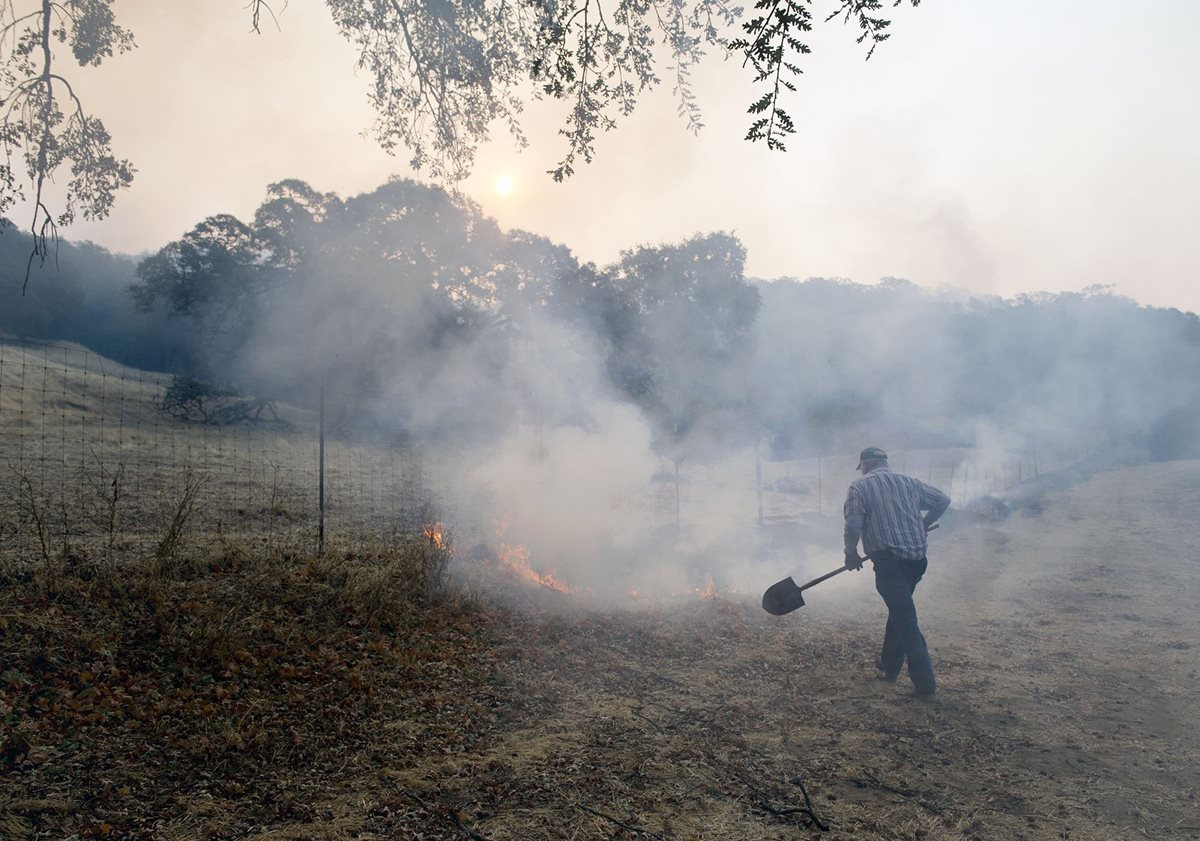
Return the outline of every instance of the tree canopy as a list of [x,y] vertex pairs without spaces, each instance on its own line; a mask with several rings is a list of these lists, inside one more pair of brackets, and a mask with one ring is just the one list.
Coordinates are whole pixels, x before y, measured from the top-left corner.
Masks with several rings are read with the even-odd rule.
[[390,425],[409,434],[441,434],[470,427],[480,434],[495,434],[511,419],[577,417],[587,412],[582,402],[601,390],[639,405],[664,445],[702,434],[711,444],[732,434],[731,416],[747,403],[737,383],[744,382],[759,294],[743,278],[744,248],[728,234],[697,236],[677,245],[638,246],[608,268],[580,264],[568,248],[523,231],[504,232],[470,200],[411,180],[394,180],[369,193],[344,199],[293,180],[273,184],[251,223],[226,215],[212,216],[140,263],[131,293],[141,312],[162,311],[193,325],[190,363],[184,373],[259,393],[305,400],[316,381],[327,381],[371,404],[385,394]]
[[[632,113],[643,94],[668,79],[678,98],[680,115],[692,131],[701,128],[700,108],[691,84],[692,69],[710,51],[742,58],[731,67],[749,69],[750,126],[745,137],[781,151],[796,125],[783,103],[809,47],[806,36],[816,23],[842,21],[858,28],[858,42],[870,44],[868,54],[889,35],[882,10],[918,0],[758,0],[749,14],[731,0],[325,0],[335,26],[359,51],[359,67],[370,77],[368,95],[377,113],[375,136],[386,151],[407,150],[414,168],[448,184],[469,175],[476,151],[497,122],[506,126],[519,145],[527,142],[520,125],[521,108],[532,98],[553,98],[568,106],[560,132],[565,146],[550,175],[561,181],[594,156],[596,137]],[[74,217],[103,218],[110,212],[117,193],[133,181],[134,166],[114,153],[112,139],[99,118],[88,113],[70,82],[69,63],[90,67],[135,47],[132,33],[117,23],[113,0],[0,0],[0,139],[5,149],[0,168],[0,215],[23,199],[32,205],[33,260],[46,258],[48,245]],[[56,211],[47,206],[44,186],[62,171],[67,171],[65,205]],[[251,0],[247,7],[254,32],[269,18],[280,18],[265,0]]]
[[[49,243],[57,237],[57,226],[70,224],[79,212],[86,218],[102,218],[108,215],[118,190],[131,184],[135,170],[130,163],[113,155],[110,136],[100,119],[88,114],[57,59],[56,45],[67,46],[80,67],[99,65],[105,59],[134,48],[133,35],[115,22],[111,0],[39,0],[35,3],[0,0],[0,138],[5,156],[0,163],[0,215],[6,212],[19,200],[28,199],[33,207],[30,229],[34,242],[28,265],[47,256]],[[64,205],[55,213],[46,205],[44,187],[62,167],[69,170]]]

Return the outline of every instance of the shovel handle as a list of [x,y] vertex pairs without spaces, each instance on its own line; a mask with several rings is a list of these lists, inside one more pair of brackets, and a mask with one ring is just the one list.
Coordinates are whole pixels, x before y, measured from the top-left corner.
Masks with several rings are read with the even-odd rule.
[[798,588],[801,591],[805,590],[846,571],[850,568],[843,566],[806,583]]

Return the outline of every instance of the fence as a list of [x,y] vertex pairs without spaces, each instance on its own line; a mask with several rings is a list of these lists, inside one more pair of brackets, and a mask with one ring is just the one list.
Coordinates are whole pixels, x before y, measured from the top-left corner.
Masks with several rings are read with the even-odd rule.
[[[858,454],[833,455],[782,461],[761,461],[752,454],[737,460],[710,465],[664,460],[654,478],[650,504],[644,507],[657,525],[679,527],[716,518],[746,522],[784,522],[810,516],[840,516],[847,488],[857,476]],[[1003,513],[996,504],[1005,494],[1028,480],[1076,465],[1091,454],[1091,447],[1046,447],[1015,452],[961,448],[891,451],[889,461],[892,469],[922,479],[949,494],[953,507],[991,518]]]
[[[988,507],[987,499],[999,496],[1026,481],[1048,472],[1059,471],[1083,459],[1085,451],[1081,449],[1057,449],[1050,453],[1031,450],[1020,453],[987,451],[967,448],[891,452],[889,460],[892,469],[921,479],[950,495],[953,508],[981,512]],[[800,513],[840,515],[847,487],[857,476],[857,456],[841,455],[793,461],[764,463],[761,467],[765,518],[793,516]]]
[[186,504],[209,531],[264,541],[291,535],[315,546],[325,537],[386,535],[420,526],[420,520],[445,502],[429,477],[429,463],[403,442],[367,422],[356,426],[354,413],[333,411],[325,424],[320,402],[345,407],[350,396],[335,389],[313,389],[310,406],[275,404],[219,393],[171,403],[171,376],[129,369],[79,347],[3,340],[0,351],[0,549],[66,546],[103,536],[110,544],[158,536]]
[[[314,386],[303,406],[228,396],[172,394],[172,377],[123,367],[80,347],[0,340],[0,550],[55,550],[103,538],[110,552],[126,544],[161,538],[185,504],[207,532],[267,543],[287,537],[317,549],[327,537],[336,541],[410,533],[443,513],[464,514],[451,461],[418,450],[367,414],[348,410],[361,395]],[[710,521],[750,523],[839,514],[846,486],[855,478],[855,455],[761,463],[751,454],[710,466],[664,461],[641,497],[622,500],[613,510],[632,531]],[[1055,453],[991,454],[969,449],[892,452],[892,468],[921,477],[947,491],[958,508],[978,508],[981,499],[1079,459],[1082,453],[1064,449]],[[459,516],[451,521],[460,539],[477,537],[471,523]]]

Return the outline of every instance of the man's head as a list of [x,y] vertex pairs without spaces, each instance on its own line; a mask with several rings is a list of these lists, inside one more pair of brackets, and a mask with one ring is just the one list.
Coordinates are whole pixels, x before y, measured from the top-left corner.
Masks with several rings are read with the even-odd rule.
[[876,447],[869,447],[862,450],[860,454],[860,461],[856,469],[864,473],[881,466],[887,466],[888,462],[888,457],[885,451]]

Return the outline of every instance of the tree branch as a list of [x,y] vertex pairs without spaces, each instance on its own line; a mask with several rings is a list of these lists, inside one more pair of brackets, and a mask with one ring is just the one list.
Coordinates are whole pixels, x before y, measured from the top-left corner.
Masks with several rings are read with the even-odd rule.
[[[42,0],[42,26],[41,41],[44,64],[40,79],[45,88],[45,101],[42,105],[42,132],[39,143],[35,180],[34,213],[30,228],[34,244],[28,263],[22,287],[22,295],[26,293],[34,258],[39,258],[42,265],[47,255],[47,228],[56,242],[57,233],[51,217],[42,200],[44,185],[48,172],[48,159],[49,145],[52,133],[53,98],[51,36],[51,0]],[[39,232],[38,221],[40,212],[46,213]]]
[[14,28],[24,21],[42,14],[40,11],[35,11],[15,19],[0,30],[0,38],[7,34],[9,30]]
[[[252,32],[261,34],[260,25],[261,11],[265,8],[275,24],[277,29],[281,31],[279,21],[275,13],[269,4],[264,0],[250,0],[246,7],[252,9]],[[281,13],[287,9],[288,4],[287,0],[285,0]]]

